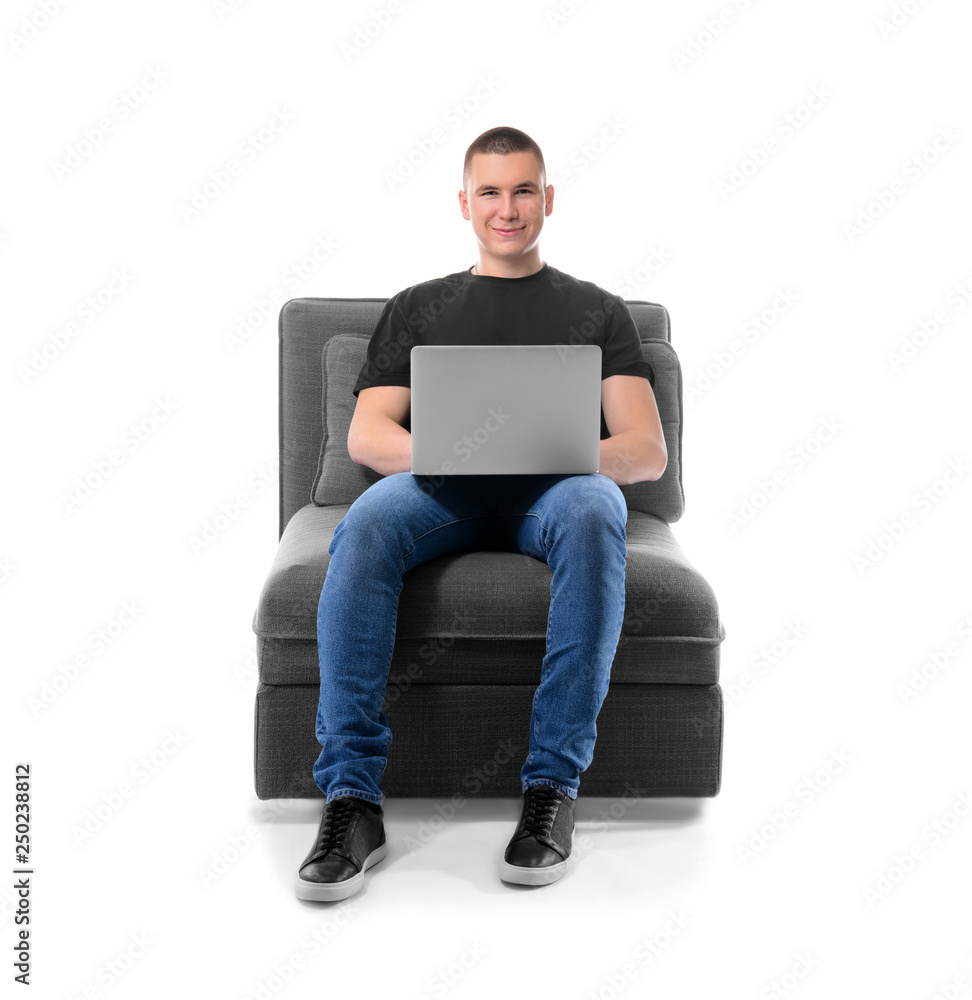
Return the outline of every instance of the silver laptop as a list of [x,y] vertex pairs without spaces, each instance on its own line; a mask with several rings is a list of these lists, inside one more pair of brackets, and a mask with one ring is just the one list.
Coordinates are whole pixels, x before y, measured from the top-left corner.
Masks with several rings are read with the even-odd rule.
[[599,345],[457,345],[453,346],[419,346],[411,348],[411,473],[418,475],[590,474],[599,471],[601,352]]

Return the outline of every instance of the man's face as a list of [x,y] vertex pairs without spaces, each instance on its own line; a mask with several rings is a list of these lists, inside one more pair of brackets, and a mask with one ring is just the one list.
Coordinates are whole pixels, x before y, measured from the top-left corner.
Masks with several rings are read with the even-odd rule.
[[471,222],[482,253],[508,261],[528,255],[537,245],[545,216],[551,214],[553,203],[553,185],[543,188],[539,162],[531,151],[507,154],[475,154],[470,163],[467,189],[459,192],[460,205],[463,217]]

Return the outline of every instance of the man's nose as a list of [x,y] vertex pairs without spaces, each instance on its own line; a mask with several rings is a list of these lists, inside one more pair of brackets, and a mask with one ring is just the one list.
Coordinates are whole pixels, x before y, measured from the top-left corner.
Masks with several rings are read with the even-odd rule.
[[503,199],[500,208],[500,213],[503,218],[515,218],[517,213],[513,197],[509,195],[503,196]]

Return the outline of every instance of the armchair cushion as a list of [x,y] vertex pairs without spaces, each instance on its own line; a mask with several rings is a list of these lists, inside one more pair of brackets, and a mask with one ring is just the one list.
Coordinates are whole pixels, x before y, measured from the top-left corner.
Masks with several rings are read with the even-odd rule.
[[[530,683],[544,654],[552,572],[546,563],[514,551],[478,551],[444,556],[407,572],[401,593],[395,655],[401,660],[422,660],[421,683]],[[626,602],[620,641],[612,672],[612,683],[716,683],[718,676],[718,655],[724,632],[713,590],[680,548],[669,525],[657,517],[630,511],[627,524]],[[253,626],[262,646],[261,680],[271,684],[314,684],[319,682],[316,635],[317,604],[329,562],[329,548],[335,527],[347,512],[347,505],[322,507],[309,503],[294,515],[285,530],[258,603]]]
[[321,353],[322,396],[321,405],[322,435],[316,475],[312,489],[312,499],[318,506],[349,505],[364,491],[383,477],[369,467],[354,463],[349,456],[347,445],[348,434],[356,403],[352,390],[366,358],[368,339],[354,335],[340,334],[328,338]]

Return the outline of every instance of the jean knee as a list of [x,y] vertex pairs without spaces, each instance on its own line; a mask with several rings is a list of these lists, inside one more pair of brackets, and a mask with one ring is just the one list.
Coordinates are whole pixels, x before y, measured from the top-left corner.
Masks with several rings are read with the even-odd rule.
[[571,478],[571,495],[568,507],[571,513],[586,520],[599,521],[606,524],[614,523],[623,529],[627,520],[627,502],[619,486],[612,480],[600,473],[590,475],[578,476]]
[[336,546],[351,538],[353,547],[360,552],[373,549],[376,541],[382,541],[386,549],[397,551],[409,548],[413,543],[412,533],[419,506],[429,501],[413,474],[406,472],[386,476],[360,494],[335,528],[329,551],[332,556]]

